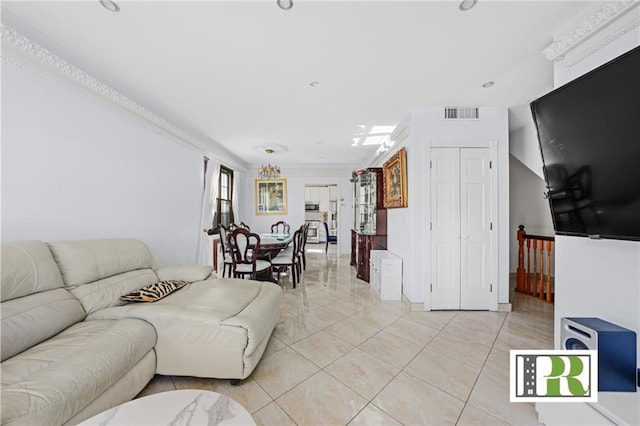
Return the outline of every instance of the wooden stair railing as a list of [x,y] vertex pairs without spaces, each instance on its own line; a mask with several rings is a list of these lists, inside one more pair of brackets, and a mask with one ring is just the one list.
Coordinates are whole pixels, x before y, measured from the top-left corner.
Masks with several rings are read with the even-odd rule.
[[[527,234],[524,225],[519,225],[519,229],[517,232],[517,237],[519,245],[516,291],[528,294],[550,303],[553,301],[552,280],[551,272],[552,252],[554,249],[555,241],[554,237],[542,236]],[[531,249],[533,249],[533,270],[532,268]],[[525,244],[526,246],[526,265],[525,262]]]

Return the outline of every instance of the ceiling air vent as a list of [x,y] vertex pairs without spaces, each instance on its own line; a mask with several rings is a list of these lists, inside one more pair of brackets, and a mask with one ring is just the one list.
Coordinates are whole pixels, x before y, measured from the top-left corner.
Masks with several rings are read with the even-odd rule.
[[475,107],[444,107],[444,118],[447,120],[464,120],[479,119],[479,108]]

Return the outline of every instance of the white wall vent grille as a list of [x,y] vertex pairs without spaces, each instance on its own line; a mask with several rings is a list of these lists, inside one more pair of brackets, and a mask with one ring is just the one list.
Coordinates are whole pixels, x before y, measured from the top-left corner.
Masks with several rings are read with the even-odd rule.
[[466,120],[479,119],[479,108],[475,107],[444,107],[444,118],[447,120]]

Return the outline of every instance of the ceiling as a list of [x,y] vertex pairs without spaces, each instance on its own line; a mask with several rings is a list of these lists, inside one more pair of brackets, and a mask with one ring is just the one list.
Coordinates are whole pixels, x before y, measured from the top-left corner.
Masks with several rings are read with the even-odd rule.
[[[460,12],[457,1],[315,1],[295,0],[291,11],[280,10],[274,1],[118,1],[120,13],[109,12],[97,1],[1,2],[3,22],[187,132],[205,152],[215,155],[227,149],[246,166],[268,162],[300,167],[339,167],[366,166],[374,157],[378,146],[366,137],[386,134],[415,106],[509,106],[511,130],[522,127],[528,119],[528,101],[552,88],[552,65],[541,53],[557,31],[595,4],[577,1],[480,1],[471,11]],[[269,155],[254,146],[286,145],[287,153]],[[481,87],[487,80],[496,82],[492,88]]]

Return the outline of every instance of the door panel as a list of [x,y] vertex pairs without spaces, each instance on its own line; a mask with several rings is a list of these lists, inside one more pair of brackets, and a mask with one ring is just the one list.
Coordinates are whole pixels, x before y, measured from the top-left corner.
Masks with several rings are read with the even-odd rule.
[[492,249],[491,244],[491,170],[489,166],[490,152],[489,148],[431,148],[432,165],[431,172],[431,309],[489,309]]
[[458,265],[458,245],[450,243],[438,243],[435,252],[436,256],[434,270],[434,281],[436,289],[451,290],[456,290],[459,285],[458,282],[458,274],[455,272]]
[[476,244],[463,244],[460,246],[465,253],[461,253],[461,257],[465,259],[465,264],[463,270],[466,275],[466,280],[467,284],[466,289],[462,289],[460,293],[464,293],[467,290],[476,290],[483,289],[488,287],[485,277],[486,267],[489,260],[486,257],[486,247],[484,243]]
[[440,232],[447,231],[453,233],[459,233],[459,220],[453,212],[458,211],[458,200],[459,196],[457,183],[440,182],[435,185],[435,194],[436,206],[434,218],[433,217],[435,228]]
[[461,204],[461,263],[463,267],[461,271],[461,290],[460,309],[488,309],[489,305],[491,270],[490,260],[492,255],[491,244],[491,184],[490,153],[488,148],[460,148],[461,174],[460,178]]
[[460,301],[460,241],[459,237],[460,233],[459,155],[457,148],[439,148],[432,149],[431,190],[432,197],[431,210],[431,291],[431,309],[458,309]]

